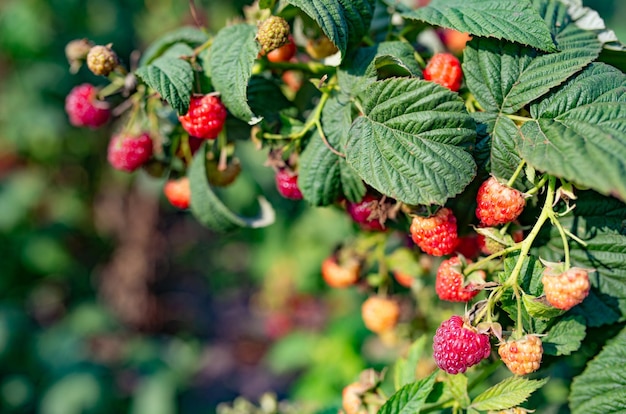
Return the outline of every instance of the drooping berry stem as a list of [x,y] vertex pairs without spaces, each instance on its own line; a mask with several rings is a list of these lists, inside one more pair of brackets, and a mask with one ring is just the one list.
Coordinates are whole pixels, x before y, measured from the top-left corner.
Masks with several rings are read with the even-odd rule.
[[507,183],[507,187],[513,187],[513,186],[519,175],[523,169],[526,163],[525,160],[522,159],[517,168]]

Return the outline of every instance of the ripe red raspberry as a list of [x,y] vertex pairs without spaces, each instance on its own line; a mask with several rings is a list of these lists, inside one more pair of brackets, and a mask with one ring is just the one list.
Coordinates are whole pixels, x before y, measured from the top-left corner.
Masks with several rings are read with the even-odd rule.
[[303,199],[302,193],[298,186],[298,175],[295,173],[287,169],[282,169],[277,172],[275,176],[276,185],[279,192],[282,196],[288,199],[297,200]]
[[503,343],[498,347],[498,352],[502,360],[513,374],[518,375],[525,375],[537,371],[540,366],[543,352],[542,341],[537,335],[527,335],[520,339]]
[[97,95],[98,91],[96,87],[90,84],[85,83],[75,87],[70,91],[66,98],[65,105],[65,109],[71,124],[78,127],[87,127],[96,128],[101,126],[109,120],[111,114],[109,104],[103,101],[97,99]]
[[479,240],[480,235],[476,234],[470,234],[459,238],[458,244],[454,252],[462,255],[468,259],[474,259],[479,256],[481,250]]
[[346,210],[353,220],[360,225],[362,229],[370,231],[385,231],[385,226],[381,222],[378,209],[380,208],[379,199],[375,196],[371,194],[366,194],[359,203],[347,202]]
[[[468,302],[481,291],[477,288],[479,283],[482,283],[486,277],[485,271],[478,271],[473,273],[471,277],[471,281],[466,281],[462,271],[462,263],[460,257],[456,256],[442,262],[439,266],[436,277],[436,292],[441,300],[456,302]],[[472,263],[468,259],[467,264]]]
[[526,204],[526,200],[521,192],[498,182],[495,177],[491,177],[480,185],[476,200],[477,202],[476,215],[483,226],[490,227],[508,223],[514,221],[522,212]]
[[423,72],[424,79],[430,81],[434,82],[450,89],[455,92],[459,90],[462,82],[462,71],[459,59],[450,53],[437,53],[430,59]]
[[96,75],[106,76],[118,66],[119,62],[117,54],[111,49],[111,45],[102,46],[102,45],[92,46],[87,55],[86,58],[88,68]]
[[284,45],[289,42],[290,28],[288,23],[284,18],[276,16],[271,16],[259,24],[258,31],[256,37],[261,46],[263,51],[267,53]]
[[462,317],[455,315],[440,325],[435,334],[433,346],[435,362],[441,369],[451,374],[456,374],[465,372],[467,368],[477,364],[481,361],[489,356],[491,349],[488,335],[479,333],[471,325],[466,325]]
[[192,96],[190,102],[188,112],[183,116],[179,116],[179,120],[186,131],[193,137],[207,139],[215,139],[221,131],[224,125],[228,112],[218,96],[209,94],[201,96]]
[[163,187],[163,191],[165,196],[172,205],[180,209],[186,209],[189,207],[191,194],[190,183],[188,177],[183,177],[181,178],[168,180]]
[[359,277],[361,265],[359,261],[353,258],[345,260],[340,264],[335,256],[330,256],[323,261],[321,269],[322,277],[329,286],[336,288],[344,288],[355,284]]
[[413,241],[426,253],[435,256],[441,256],[453,253],[458,244],[458,239],[456,218],[451,210],[447,208],[441,208],[435,215],[428,217],[414,216],[410,227],[410,231]]
[[131,172],[138,168],[151,158],[153,151],[153,143],[149,133],[143,133],[138,136],[123,133],[115,135],[110,140],[108,148],[108,161],[114,168],[122,171]]
[[292,36],[290,35],[287,43],[280,47],[273,50],[267,54],[267,59],[271,62],[287,62],[296,55],[297,48]]
[[543,286],[547,301],[554,307],[566,311],[581,303],[587,296],[590,290],[590,284],[587,270],[581,268],[573,267],[562,273],[548,266],[544,271],[542,278]]
[[391,299],[378,296],[370,296],[362,305],[362,317],[366,327],[373,332],[380,334],[389,331],[395,327],[398,321],[400,314],[400,309],[398,303]]

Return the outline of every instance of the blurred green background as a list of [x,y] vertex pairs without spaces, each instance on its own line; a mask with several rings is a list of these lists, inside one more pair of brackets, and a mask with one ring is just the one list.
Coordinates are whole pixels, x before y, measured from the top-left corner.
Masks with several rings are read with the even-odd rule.
[[[142,172],[131,175],[115,172],[106,164],[106,145],[115,126],[95,131],[70,127],[63,109],[66,93],[79,82],[104,83],[84,69],[70,75],[63,51],[67,41],[86,37],[98,44],[111,43],[123,61],[167,31],[193,23],[186,0],[3,0],[0,4],[0,412],[57,414],[104,413],[162,414],[214,412],[217,404],[242,395],[254,400],[267,391],[319,406],[338,404],[341,388],[367,366],[382,366],[393,359],[364,329],[358,309],[365,293],[352,290],[331,292],[320,283],[319,264],[339,242],[355,232],[346,215],[332,209],[308,209],[302,204],[283,200],[274,191],[272,170],[263,166],[263,155],[244,147],[239,156],[258,166],[254,174],[278,210],[278,222],[270,228],[220,236],[200,227],[189,214],[175,210],[162,199],[161,182]],[[246,1],[195,1],[208,30],[218,30],[227,19],[239,14]],[[604,16],[621,39],[626,39],[626,1],[587,1]]]

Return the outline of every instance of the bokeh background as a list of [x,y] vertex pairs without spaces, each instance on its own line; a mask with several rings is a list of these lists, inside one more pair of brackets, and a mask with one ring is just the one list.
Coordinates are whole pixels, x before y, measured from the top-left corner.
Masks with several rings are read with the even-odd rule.
[[[63,52],[66,42],[86,37],[98,44],[112,43],[119,56],[128,63],[132,51],[141,50],[167,31],[194,23],[185,0],[1,0],[0,5],[0,413],[32,413],[57,414],[104,413],[162,414],[215,412],[218,403],[242,396],[256,401],[266,391],[314,406],[338,405],[341,389],[367,367],[381,368],[396,357],[364,329],[358,309],[366,293],[355,290],[329,291],[320,280],[319,265],[338,243],[354,234],[355,229],[345,214],[331,208],[314,210],[279,197],[274,189],[272,170],[263,166],[264,155],[244,146],[240,156],[257,168],[242,177],[240,186],[260,184],[278,212],[277,223],[268,228],[221,235],[200,227],[189,214],[170,207],[161,194],[162,181],[142,172],[130,175],[114,171],[106,162],[106,146],[115,126],[95,131],[70,127],[63,108],[66,94],[79,82],[104,83],[84,69],[71,75]],[[247,1],[196,1],[200,18],[209,30],[218,30],[230,18],[238,15]],[[626,39],[626,1],[598,0],[584,2],[599,11],[621,39]],[[245,203],[235,196],[230,203]]]

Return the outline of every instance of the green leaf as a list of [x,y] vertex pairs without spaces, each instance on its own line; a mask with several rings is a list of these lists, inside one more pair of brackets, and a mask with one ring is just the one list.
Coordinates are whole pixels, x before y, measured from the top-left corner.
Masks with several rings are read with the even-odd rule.
[[261,46],[255,41],[256,26],[241,23],[226,27],[218,32],[211,47],[208,62],[208,68],[214,88],[220,93],[222,101],[234,116],[252,124],[260,120],[251,110],[247,101],[247,90],[254,63]]
[[557,356],[564,355],[569,355],[580,348],[582,341],[586,335],[586,330],[585,319],[581,316],[568,316],[561,319],[551,327],[546,336],[542,339],[544,354]]
[[408,204],[444,204],[447,199],[461,192],[474,177],[476,166],[469,150],[475,141],[475,124],[465,110],[463,103],[456,94],[434,83],[416,79],[399,78],[375,82],[367,87],[361,95],[364,114],[355,120],[350,130],[346,150],[347,161],[365,182],[383,194]]
[[141,67],[149,64],[159,57],[171,46],[177,43],[184,43],[192,47],[202,44],[208,40],[208,35],[203,31],[194,27],[183,27],[166,34],[151,44],[145,51],[141,58],[139,65]]
[[555,308],[547,303],[547,302],[536,297],[531,295],[523,295],[522,299],[526,310],[530,316],[534,318],[545,319],[551,319],[560,316],[565,312],[561,310],[556,308]]
[[342,57],[345,56],[349,48],[359,43],[363,37],[368,32],[374,11],[374,0],[287,0],[287,2],[297,7],[314,20],[326,35],[337,47],[341,53]]
[[481,37],[494,37],[498,39],[504,39],[550,52],[556,50],[549,30],[544,21],[528,0],[509,1],[493,0],[432,0],[428,5],[409,12],[402,13],[402,16],[408,19],[420,20],[430,24],[450,28]]
[[406,385],[399,390],[387,400],[383,406],[379,409],[378,414],[411,414],[418,413],[420,409],[424,406],[426,400],[433,389],[437,372],[433,372],[429,377]]
[[175,57],[164,56],[154,60],[151,64],[141,67],[136,71],[136,75],[142,79],[148,86],[158,92],[178,114],[182,115],[186,113],[189,105],[194,78],[193,70],[190,64],[186,61]]
[[422,336],[412,344],[411,344],[406,357],[399,358],[394,365],[394,381],[395,389],[397,390],[408,384],[413,383],[416,379],[416,370],[418,362],[424,351],[426,344],[426,336]]
[[272,207],[264,197],[259,197],[260,215],[255,218],[248,218],[242,217],[231,211],[218,197],[213,191],[208,182],[206,166],[206,144],[195,155],[189,171],[189,175],[191,191],[191,211],[198,221],[205,226],[211,229],[224,232],[243,227],[259,228],[267,226],[273,223],[275,219],[275,213]]
[[587,366],[583,373],[574,379],[571,389],[570,398],[570,407],[573,414],[600,414],[623,413],[626,406],[626,372],[623,368],[626,357],[626,329],[623,329],[618,335],[607,343],[603,349]]
[[258,75],[252,75],[249,81],[247,91],[248,102],[250,107],[253,112],[262,116],[270,119],[278,117],[279,111],[291,107],[291,102],[285,96],[281,90],[279,84],[274,80]]
[[534,168],[591,188],[603,194],[614,195],[626,200],[626,182],[623,178],[626,172],[626,76],[620,71],[602,63],[593,63],[547,98],[531,107],[531,113],[535,119],[524,124],[521,129],[522,138],[518,140],[521,154]]
[[458,403],[461,408],[467,408],[470,404],[470,398],[468,392],[468,378],[463,374],[459,374],[453,375],[447,374],[445,381],[451,394],[456,402]]
[[157,414],[176,414],[176,381],[169,372],[164,371],[147,377],[140,383],[135,392],[130,412],[132,414],[152,413]]
[[547,379],[537,380],[531,380],[521,377],[510,377],[491,387],[476,397],[470,406],[472,408],[481,411],[494,410],[503,410],[517,406],[526,401],[533,392],[543,386],[547,381]]

